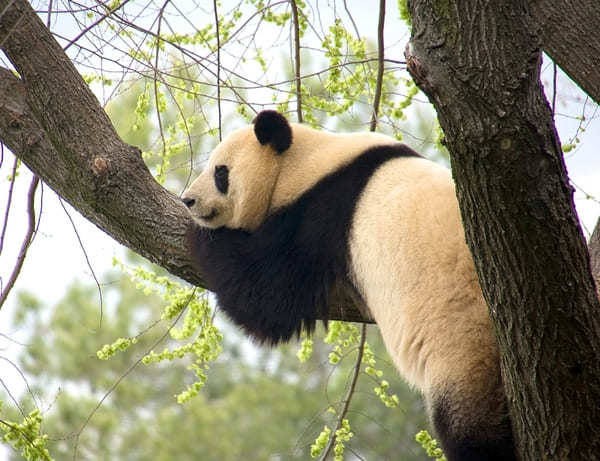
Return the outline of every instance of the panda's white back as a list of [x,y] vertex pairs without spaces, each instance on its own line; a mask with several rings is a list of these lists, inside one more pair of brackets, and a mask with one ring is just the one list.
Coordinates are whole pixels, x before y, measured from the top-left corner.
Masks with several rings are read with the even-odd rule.
[[[447,170],[421,158],[402,158],[389,161],[378,169],[369,181],[358,202],[353,221],[350,244],[353,276],[381,331],[391,355],[404,376],[414,385],[421,389],[436,380],[435,373],[448,374],[439,368],[447,362],[443,360],[428,369],[428,360],[435,359],[427,343],[435,342],[435,348],[446,355],[448,368],[455,368],[451,354],[458,350],[464,350],[465,337],[458,339],[464,344],[459,348],[439,348],[439,342],[449,342],[462,334],[464,329],[473,329],[473,321],[485,322],[488,341],[493,345],[487,312],[476,278],[470,255],[466,246],[452,180]],[[433,338],[429,331],[441,331],[454,330],[458,335],[441,334]]]
[[[485,302],[478,283],[471,256],[466,245],[453,182],[448,170],[425,159],[408,157],[391,160],[382,165],[369,180],[357,204],[350,237],[351,275],[378,325],[389,353],[401,373],[409,383],[424,392],[430,406],[435,405],[435,398],[446,392],[452,392],[454,400],[466,399],[461,409],[470,426],[479,418],[484,423],[495,409],[496,401],[487,402],[486,398],[503,390],[498,384],[499,368],[498,352]],[[457,425],[461,414],[456,414]]]

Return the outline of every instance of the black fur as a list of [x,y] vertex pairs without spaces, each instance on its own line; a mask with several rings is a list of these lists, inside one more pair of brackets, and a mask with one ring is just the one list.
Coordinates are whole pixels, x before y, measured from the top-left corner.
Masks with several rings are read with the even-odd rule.
[[272,110],[263,110],[257,115],[253,121],[255,134],[258,140],[261,145],[267,144],[271,144],[274,149],[280,154],[289,148],[292,142],[292,131],[288,121],[283,115],[276,111]]
[[225,165],[219,165],[215,167],[213,175],[216,189],[221,193],[225,195],[228,191],[229,183],[229,168]]
[[471,427],[464,427],[459,424],[453,423],[448,395],[436,400],[433,406],[432,419],[436,434],[448,461],[517,461],[515,446],[511,425],[508,413],[500,423],[491,419],[488,426],[484,423],[478,424]]
[[204,228],[195,229],[192,245],[195,261],[210,287],[216,294],[220,307],[249,334],[260,342],[275,344],[300,334],[303,329],[312,332],[318,318],[325,318],[330,288],[336,280],[344,280],[348,273],[348,239],[356,203],[364,187],[376,169],[389,159],[418,155],[404,144],[397,144],[371,148],[349,164],[325,177],[291,204],[269,216],[261,226],[251,233],[241,230],[222,228],[211,230]]

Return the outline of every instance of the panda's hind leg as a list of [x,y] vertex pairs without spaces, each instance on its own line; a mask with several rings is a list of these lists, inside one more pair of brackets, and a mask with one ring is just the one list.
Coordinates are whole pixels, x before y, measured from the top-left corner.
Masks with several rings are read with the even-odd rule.
[[446,391],[432,398],[429,403],[432,421],[437,438],[443,449],[448,461],[516,461],[515,447],[511,425],[503,393],[485,396],[481,399],[472,399],[473,396],[459,395]]

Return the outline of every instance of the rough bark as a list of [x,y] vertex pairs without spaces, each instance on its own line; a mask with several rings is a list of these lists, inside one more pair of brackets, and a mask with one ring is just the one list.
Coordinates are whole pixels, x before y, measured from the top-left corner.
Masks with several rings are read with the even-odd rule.
[[502,367],[518,448],[524,460],[594,459],[600,452],[600,440],[595,433],[600,424],[600,305],[595,294],[586,245],[578,223],[551,112],[545,99],[539,77],[542,41],[525,1],[453,1],[415,0],[409,3],[413,24],[412,37],[406,52],[409,70],[416,82],[435,106],[449,149],[466,236],[495,328],[501,352]]
[[544,51],[593,99],[600,104],[600,43],[598,26],[600,22],[600,3],[596,0],[530,0],[530,11],[535,21],[540,28]]
[[598,219],[597,223],[588,243],[590,258],[592,274],[594,278],[596,285],[596,289],[598,297],[600,298],[600,219]]
[[[191,216],[178,198],[160,186],[153,178],[141,158],[139,149],[126,144],[119,138],[106,114],[68,58],[26,0],[12,0],[10,5],[0,11],[0,45],[19,74],[20,79],[7,69],[0,69],[0,138],[31,170],[89,220],[118,241],[174,274],[196,285],[206,287],[200,270],[192,265],[185,240],[193,223]],[[372,322],[360,300],[346,285],[341,284],[335,288],[329,319]]]

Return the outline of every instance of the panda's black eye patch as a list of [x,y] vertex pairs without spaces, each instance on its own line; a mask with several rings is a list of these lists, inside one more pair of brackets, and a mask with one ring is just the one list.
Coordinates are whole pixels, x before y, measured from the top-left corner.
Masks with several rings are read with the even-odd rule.
[[215,167],[214,174],[214,179],[217,190],[223,194],[227,194],[229,183],[229,178],[228,180],[229,172],[228,167],[224,165],[220,165]]

